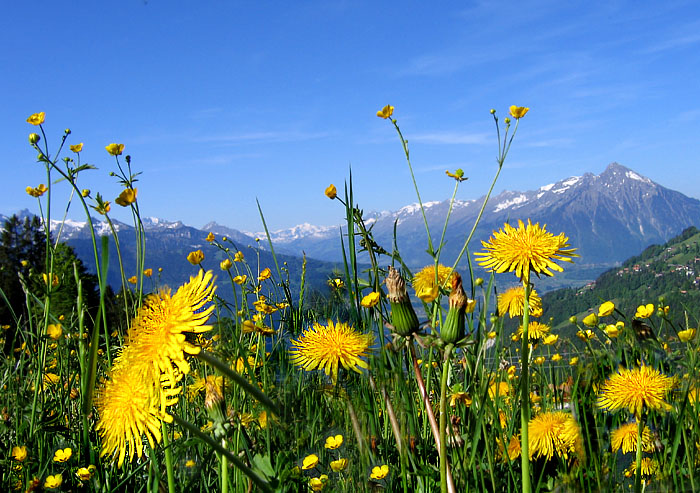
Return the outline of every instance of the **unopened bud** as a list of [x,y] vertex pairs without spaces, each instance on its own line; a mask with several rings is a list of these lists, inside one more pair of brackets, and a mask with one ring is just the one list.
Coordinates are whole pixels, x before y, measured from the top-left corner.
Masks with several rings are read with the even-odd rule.
[[34,133],[30,133],[29,136],[29,140],[30,144],[34,145],[38,143],[39,142],[41,138],[38,134]]

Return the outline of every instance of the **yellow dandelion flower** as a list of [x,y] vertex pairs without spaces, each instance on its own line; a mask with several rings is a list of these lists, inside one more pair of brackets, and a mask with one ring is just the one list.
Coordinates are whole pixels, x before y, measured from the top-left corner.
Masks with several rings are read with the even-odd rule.
[[372,472],[371,470],[370,478],[374,480],[379,480],[383,479],[388,475],[389,471],[389,466],[385,464],[384,465],[378,466],[373,467]]
[[533,225],[529,219],[526,226],[521,220],[517,229],[506,223],[502,229],[494,233],[488,242],[481,242],[486,252],[478,252],[474,255],[482,258],[477,262],[484,267],[498,273],[514,271],[521,281],[529,282],[530,271],[534,271],[538,275],[543,274],[549,276],[553,275],[550,269],[560,272],[564,269],[553,261],[561,261],[572,262],[571,257],[579,256],[573,252],[577,249],[569,247],[568,238],[562,233],[556,236],[545,230],[546,226],[540,227],[538,222]]
[[190,278],[189,282],[181,286],[173,296],[169,290],[164,290],[157,294],[150,295],[140,309],[127,333],[127,344],[137,359],[149,362],[155,368],[169,377],[170,381],[174,381],[173,362],[182,373],[187,374],[190,368],[185,358],[185,354],[198,354],[201,348],[186,341],[186,333],[198,334],[210,330],[212,326],[204,325],[216,306],[209,303],[212,299],[216,288],[214,284],[212,270],[204,273],[201,269],[196,276]]
[[340,458],[338,459],[330,462],[330,466],[332,471],[336,472],[340,472],[344,470],[347,466],[348,462],[348,458]]
[[119,196],[115,199],[115,203],[123,207],[125,207],[135,202],[136,201],[138,189],[136,188],[127,188],[121,192]]
[[510,386],[508,382],[500,381],[502,382],[495,382],[490,385],[488,389],[489,398],[494,399],[497,397],[508,397],[510,393]]
[[98,395],[96,403],[100,419],[95,427],[102,439],[101,457],[116,453],[117,465],[121,467],[128,453],[129,461],[136,455],[141,458],[143,452],[142,435],[146,436],[152,448],[161,441],[161,420],[166,421],[173,420],[161,408],[161,399],[155,376],[155,369],[149,362],[135,358],[127,348],[117,360],[104,387]]
[[327,327],[316,323],[311,327],[303,331],[298,340],[292,340],[290,353],[292,362],[307,371],[318,369],[323,369],[325,373],[331,377],[334,385],[336,384],[339,364],[347,370],[361,371],[356,367],[368,369],[368,364],[360,358],[367,356],[374,339],[372,334],[363,334],[347,324],[329,320]]
[[440,286],[451,286],[454,275],[452,269],[439,264],[437,268],[437,277],[434,264],[425,267],[416,274],[413,280],[413,287],[417,296],[427,303],[434,301],[438,295]]
[[378,304],[380,300],[380,294],[373,291],[367,295],[362,298],[361,303],[362,307],[370,308]]
[[[612,452],[616,452],[621,449],[623,453],[636,452],[637,446],[638,425],[636,421],[632,421],[624,424],[612,432],[610,436]],[[642,450],[645,452],[653,452],[655,448],[652,435],[648,427],[644,425],[642,433]]]
[[72,152],[77,153],[81,152],[83,148],[83,143],[81,143],[74,145],[70,145],[69,147]]
[[599,407],[612,412],[620,409],[626,408],[637,417],[640,417],[644,408],[666,411],[670,409],[670,405],[664,401],[666,395],[672,388],[674,379],[667,376],[649,366],[644,365],[630,370],[621,368],[602,385],[597,403]]
[[525,116],[529,110],[529,108],[527,107],[520,107],[515,105],[511,105],[513,106],[510,106],[509,111],[512,117],[519,119]]
[[334,184],[330,184],[325,190],[324,193],[326,196],[332,200],[336,198],[337,196],[337,189]]
[[614,311],[615,307],[614,303],[610,301],[607,301],[600,305],[598,312],[598,317],[602,318],[603,317],[611,315]]
[[327,437],[325,443],[324,447],[327,449],[336,449],[340,447],[343,443],[344,440],[343,435],[339,434],[336,435]]
[[504,449],[503,445],[499,440],[499,449],[501,460],[504,462],[510,462],[521,456],[521,444],[519,436],[513,435],[510,439],[507,448]]
[[105,147],[108,153],[112,155],[117,156],[122,154],[125,147],[125,145],[123,144],[111,143]]
[[386,106],[376,113],[378,117],[385,119],[389,118],[393,115],[394,107],[390,105],[386,105]]
[[[523,316],[524,310],[524,287],[520,285],[508,289],[498,295],[498,311],[499,315],[509,314],[510,318]],[[529,310],[531,316],[539,317],[542,313],[542,301],[534,289],[532,289],[529,298]]]
[[26,120],[26,121],[31,124],[37,126],[42,124],[45,120],[45,112],[41,112],[33,114]]
[[[549,325],[541,323],[536,321],[533,321],[528,324],[528,340],[533,341],[537,340],[542,339],[548,335],[551,328]],[[523,332],[523,326],[521,325],[518,329],[515,335],[517,340],[521,339]]]
[[191,251],[187,256],[187,260],[193,265],[198,265],[203,261],[205,257],[203,252],[202,251],[202,250]]
[[580,428],[572,415],[566,412],[545,412],[531,419],[528,424],[529,446],[530,458],[546,457],[549,461],[555,454],[566,459],[571,452],[581,454]]
[[[655,475],[658,470],[659,465],[657,460],[646,457],[641,460],[641,469],[640,473],[643,478],[649,478]],[[634,477],[636,474],[636,463],[634,461],[624,472],[625,477]]]

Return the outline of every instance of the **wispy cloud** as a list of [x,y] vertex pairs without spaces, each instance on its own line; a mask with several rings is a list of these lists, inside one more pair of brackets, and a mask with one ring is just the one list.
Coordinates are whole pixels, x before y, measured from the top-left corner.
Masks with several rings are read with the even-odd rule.
[[303,141],[314,140],[325,138],[332,134],[329,132],[314,132],[292,131],[261,131],[259,132],[248,132],[216,135],[201,137],[194,137],[192,141],[198,143],[209,143],[232,144],[255,142],[264,142],[273,143]]
[[690,34],[673,37],[660,41],[647,47],[640,52],[650,54],[681,48],[700,43],[700,33],[695,32]]

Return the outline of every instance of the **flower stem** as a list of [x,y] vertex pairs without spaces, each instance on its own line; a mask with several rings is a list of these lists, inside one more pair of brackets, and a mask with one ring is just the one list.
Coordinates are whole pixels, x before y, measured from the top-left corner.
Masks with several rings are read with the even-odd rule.
[[450,356],[453,348],[453,344],[447,344],[445,349],[443,366],[441,378],[440,407],[440,420],[439,424],[440,432],[440,467],[441,489],[441,493],[447,493],[447,454],[446,431],[447,421],[446,400],[447,382],[450,369]]
[[637,438],[636,461],[635,486],[635,493],[641,493],[641,473],[642,451],[642,434],[644,425],[643,421],[641,417],[637,417]]
[[166,467],[168,484],[168,493],[175,493],[175,483],[173,467],[172,456],[172,451],[165,422],[161,422],[162,428],[163,446],[165,454]]
[[531,489],[529,449],[529,444],[528,425],[530,418],[529,381],[529,336],[528,332],[529,318],[529,298],[531,290],[531,286],[529,282],[523,280],[524,296],[523,323],[521,358],[521,459],[522,481],[522,493],[530,493]]

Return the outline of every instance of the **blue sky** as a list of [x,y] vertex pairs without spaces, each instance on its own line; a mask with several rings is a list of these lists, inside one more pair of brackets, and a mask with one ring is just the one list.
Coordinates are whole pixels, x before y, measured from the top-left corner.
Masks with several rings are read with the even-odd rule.
[[[140,176],[138,197],[142,213],[199,227],[212,220],[241,230],[260,231],[257,197],[272,230],[307,222],[320,225],[339,224],[344,211],[322,194],[331,181],[341,188],[351,166],[356,198],[364,210],[393,210],[416,200],[398,138],[390,124],[374,115],[383,106],[391,103],[408,144],[423,200],[449,199],[454,183],[443,172],[461,167],[470,179],[460,186],[458,199],[483,196],[495,171],[497,145],[490,107],[503,118],[511,104],[530,106],[495,191],[532,189],[583,172],[599,173],[614,160],[668,187],[700,198],[697,131],[700,118],[700,4],[692,1],[640,2],[438,2],[353,2],[339,1],[263,2],[124,0],[116,2],[13,2],[4,6],[5,25],[0,31],[3,103],[0,107],[0,155],[4,168],[0,212],[7,214],[25,208],[38,212],[37,202],[23,191],[47,180],[26,138],[34,128],[24,121],[32,112],[45,111],[47,136],[54,151],[65,127],[73,129],[68,143],[85,142],[82,160],[100,168],[82,175],[82,185],[113,200],[121,189],[110,173],[115,163],[103,147],[112,142],[124,143]],[[66,184],[58,184],[54,218],[65,208]],[[129,220],[125,210],[113,206],[113,218]],[[71,217],[82,218],[75,204]]]

